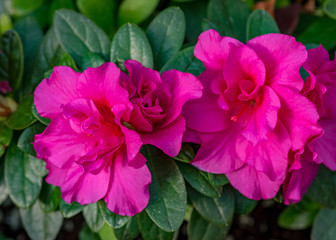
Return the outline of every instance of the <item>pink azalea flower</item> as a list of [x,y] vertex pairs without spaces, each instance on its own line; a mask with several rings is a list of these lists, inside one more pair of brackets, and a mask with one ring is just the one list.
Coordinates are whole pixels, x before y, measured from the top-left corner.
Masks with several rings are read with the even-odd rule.
[[50,118],[51,122],[42,134],[36,135],[34,145],[38,157],[46,161],[49,172],[46,181],[51,184],[60,186],[63,199],[67,202],[77,201],[82,204],[89,204],[104,199],[109,209],[116,214],[125,215],[133,215],[140,212],[146,207],[149,197],[148,188],[151,181],[151,175],[145,163],[146,159],[139,152],[142,142],[138,133],[125,127],[126,123],[131,117],[132,105],[129,101],[127,91],[119,85],[121,73],[114,63],[106,63],[97,68],[89,68],[82,73],[78,73],[67,67],[55,67],[50,78],[42,81],[36,89],[35,94],[35,102],[37,110],[42,117]]
[[134,60],[126,60],[125,65],[130,75],[124,74],[121,80],[121,85],[125,87],[129,93],[129,98],[133,107],[128,123],[138,132],[144,144],[150,144],[159,148],[168,155],[174,157],[179,153],[181,146],[183,134],[185,130],[185,120],[181,113],[182,107],[188,100],[200,98],[202,94],[202,86],[198,79],[189,73],[185,73],[174,70],[170,70],[165,72],[161,75],[156,71],[149,68],[145,68],[138,62]]
[[5,94],[11,91],[12,91],[11,87],[9,86],[8,81],[0,81],[0,93]]
[[314,105],[305,97],[300,94],[304,83],[298,71],[307,58],[305,47],[290,36],[279,34],[269,34],[257,37],[248,41],[246,45],[229,37],[220,37],[216,31],[210,30],[201,34],[195,49],[195,56],[205,63],[206,71],[199,76],[204,88],[202,98],[187,103],[182,112],[186,118],[188,131],[185,135],[184,141],[190,141],[202,144],[191,164],[203,170],[214,173],[226,174],[232,185],[247,197],[258,200],[262,198],[266,199],[274,197],[285,179],[288,165],[288,155],[290,151],[296,152],[303,148],[309,138],[319,135],[321,131],[317,124],[318,114]]

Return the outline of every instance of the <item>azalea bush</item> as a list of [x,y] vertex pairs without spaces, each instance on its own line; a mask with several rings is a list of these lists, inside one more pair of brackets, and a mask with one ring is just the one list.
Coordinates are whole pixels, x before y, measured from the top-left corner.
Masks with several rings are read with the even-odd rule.
[[[25,233],[32,239],[56,239],[65,221],[79,219],[80,227],[79,239],[174,239],[186,237],[192,240],[225,239],[238,216],[250,216],[256,207],[275,203],[283,207],[276,224],[285,229],[295,230],[310,229],[312,239],[333,239],[336,226],[336,61],[332,60],[336,46],[336,0],[311,1],[197,0],[75,0],[33,0],[2,0],[0,4],[0,200],[2,207],[16,208]],[[0,238],[10,237],[7,230],[0,234]]]

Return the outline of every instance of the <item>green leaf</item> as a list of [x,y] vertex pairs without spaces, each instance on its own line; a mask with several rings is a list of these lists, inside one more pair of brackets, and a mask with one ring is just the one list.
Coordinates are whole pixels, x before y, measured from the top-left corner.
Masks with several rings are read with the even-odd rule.
[[30,159],[33,158],[32,156],[24,153],[17,148],[16,143],[12,142],[7,151],[5,159],[5,180],[8,187],[10,197],[17,206],[21,208],[28,208],[33,205],[37,198],[40,192],[42,184],[42,178],[36,175],[30,164]]
[[81,65],[82,57],[89,52],[93,52],[97,54],[100,54],[103,58],[108,59],[110,43],[110,41],[105,33],[91,21],[91,20],[84,16],[71,10],[62,9],[57,11],[54,16],[54,27],[56,36],[62,47],[66,52],[68,52],[78,65]]
[[43,211],[47,213],[50,212],[55,211],[58,207],[60,203],[61,197],[61,192],[59,187],[51,185],[45,182],[43,182],[42,189],[39,198],[40,202],[40,206]]
[[32,208],[26,209],[20,209],[20,214],[23,225],[30,238],[36,240],[51,240],[55,239],[62,226],[63,218],[59,212],[44,213],[41,209],[37,201]]
[[63,217],[66,218],[70,218],[81,212],[83,210],[84,206],[76,202],[72,202],[71,204],[66,203],[63,199],[61,199],[60,206],[60,211]]
[[191,218],[188,227],[188,231],[189,239],[192,240],[222,240],[227,234],[230,229],[230,226],[224,225],[218,225],[210,222],[205,219],[194,209],[192,212]]
[[48,125],[51,121],[50,119],[46,118],[40,116],[36,109],[36,107],[34,103],[32,106],[32,112],[35,118],[40,122],[45,125]]
[[46,164],[43,160],[39,159],[36,158],[30,155],[29,159],[30,161],[30,165],[36,175],[40,177],[43,177],[47,175],[48,171],[46,168]]
[[10,16],[6,13],[0,13],[0,36],[5,32],[11,29],[12,29],[12,22]]
[[194,189],[207,196],[212,197],[220,197],[221,193],[221,187],[217,187],[211,184],[207,178],[201,173],[201,171],[189,164],[180,162],[176,162],[182,174],[187,181]]
[[321,204],[326,207],[335,208],[336,206],[336,184],[334,180],[336,177],[336,173],[330,170],[323,165],[322,164],[319,168],[317,176],[316,176],[314,181],[309,188],[307,192],[307,196],[313,200]]
[[24,0],[11,0],[11,4],[10,8],[13,15],[19,16],[23,16],[28,14],[32,12],[38,8],[43,4],[43,0],[28,0],[30,1]]
[[211,198],[204,195],[198,192],[191,187],[187,185],[188,194],[193,205],[196,210],[206,219],[214,223],[220,224],[224,224],[227,226],[229,226],[232,220],[233,215],[235,206],[233,205],[235,204],[234,200],[234,196],[231,189],[227,186],[223,187],[223,190],[220,198]]
[[25,129],[20,136],[18,142],[18,148],[22,151],[28,154],[35,156],[36,153],[35,152],[34,145],[33,147],[32,142],[34,142],[34,138],[36,134],[39,134],[43,132],[46,126],[39,123],[35,123],[35,124]]
[[152,220],[163,230],[171,232],[179,228],[183,221],[185,213],[187,196],[183,177],[175,163],[170,157],[166,156],[163,152],[152,146],[149,145],[144,148],[142,152],[146,158],[148,166],[152,176],[152,182],[149,188],[150,198],[146,211]]
[[75,70],[78,70],[76,64],[74,60],[67,52],[63,52],[60,56],[60,58],[57,65],[60,66],[68,66]]
[[323,11],[331,18],[336,19],[336,0],[326,0],[323,5]]
[[336,31],[336,20],[331,19],[327,17],[320,17],[302,32],[297,38],[298,41],[303,43],[304,44],[314,43],[318,44],[322,44],[328,51],[333,49],[336,45],[336,37],[335,39],[334,34]]
[[93,21],[107,33],[110,34],[112,33],[115,23],[116,2],[113,0],[103,0],[99,1],[93,0],[77,0],[77,6],[80,12],[87,16],[89,18]]
[[249,16],[247,22],[247,26],[246,41],[247,41],[255,37],[270,33],[280,33],[280,31],[277,25],[277,24],[271,15],[266,11],[262,9],[260,9],[253,11]]
[[30,80],[25,87],[24,95],[34,92],[33,91],[36,87],[44,78],[44,73],[51,69],[53,67],[57,65],[61,56],[64,51],[56,37],[55,32],[52,27],[47,33],[43,39],[40,46],[34,62],[34,68]]
[[49,25],[52,26],[53,21],[53,17],[56,11],[60,9],[65,9],[63,8],[75,10],[76,8],[74,1],[75,0],[68,1],[70,0],[50,0],[52,1],[49,7]]
[[237,213],[241,215],[246,215],[248,214],[254,209],[258,202],[254,200],[246,198],[246,197],[236,190],[234,190],[235,202],[235,213]]
[[82,229],[79,234],[79,240],[101,240],[98,234],[94,232],[93,233],[87,225],[85,225]]
[[145,34],[137,25],[128,23],[124,25],[118,30],[114,36],[112,41],[111,52],[111,62],[115,62],[120,68],[124,68],[123,65],[124,61],[128,59],[133,59],[138,61],[146,67],[153,68],[153,56],[150,44]]
[[336,235],[336,209],[323,208],[318,214],[315,219],[314,224],[312,229],[311,238],[313,240],[334,240]]
[[196,76],[197,76],[205,70],[203,63],[194,56],[194,47],[189,47],[187,48],[182,50],[165,64],[160,71],[160,73],[164,73],[163,72],[171,69],[175,69],[184,72],[190,73]]
[[101,199],[98,203],[98,207],[99,205],[100,212],[104,219],[107,224],[114,228],[119,228],[123,226],[129,221],[130,217],[128,216],[124,216],[118,215],[112,212],[107,208],[106,203],[102,200]]
[[189,143],[182,143],[182,145],[181,149],[179,153],[174,159],[182,162],[189,163],[194,159],[195,155],[194,151],[192,147]]
[[8,190],[4,177],[4,161],[1,160],[0,163],[0,205],[7,199],[8,195]]
[[212,29],[217,31],[218,32],[220,36],[226,36],[227,33],[225,31],[220,24],[212,21],[208,19],[203,19],[202,22],[202,27],[203,31],[206,31]]
[[207,173],[209,179],[211,184],[212,184],[216,186],[222,186],[229,183],[229,181],[225,175],[223,174],[215,174]]
[[115,236],[116,236],[118,240],[132,240],[136,238],[140,233],[140,230],[138,225],[137,218],[138,217],[134,216],[122,227],[114,230]]
[[23,53],[23,49],[21,41],[19,36],[14,30],[9,30],[3,34],[0,38],[0,79],[3,81],[7,81],[15,93],[17,92],[20,86],[23,72],[23,60],[24,58]]
[[103,227],[102,227],[98,233],[99,236],[101,240],[119,240],[115,237],[114,230],[112,227],[105,223]]
[[208,19],[218,25],[226,34],[223,35],[233,37],[243,42],[246,40],[246,25],[249,14],[249,9],[246,3],[241,0],[210,0],[208,8],[207,16],[208,14]]
[[118,12],[118,22],[119,26],[129,22],[132,22],[138,24],[142,22],[148,18],[154,11],[159,2],[159,0],[123,0],[119,7]]
[[6,120],[6,125],[10,128],[16,130],[21,130],[26,128],[35,122],[36,120],[32,112],[32,107],[34,99],[33,96],[29,96],[24,99],[21,102],[15,112],[12,113]]
[[83,57],[82,66],[81,64],[81,69],[84,70],[88,68],[88,67],[92,67],[95,68],[100,66],[104,63],[105,63],[104,59],[98,55],[94,53],[89,52]]
[[140,212],[142,213],[136,215],[137,217],[138,223],[142,237],[146,240],[172,240],[174,236],[174,232],[168,232],[164,231],[156,225],[154,223],[145,211]]
[[103,227],[104,223],[104,219],[99,210],[98,204],[97,202],[85,206],[83,210],[83,216],[86,222],[92,231],[97,232]]
[[146,32],[149,41],[152,47],[155,66],[155,68],[159,69],[170,59],[179,51],[182,46],[185,36],[186,24],[184,15],[181,9],[177,7],[169,7],[164,10],[158,15],[154,19],[149,25]]
[[13,130],[9,128],[5,125],[4,121],[1,121],[0,124],[0,157],[4,154],[5,150],[6,147],[10,144],[13,134]]

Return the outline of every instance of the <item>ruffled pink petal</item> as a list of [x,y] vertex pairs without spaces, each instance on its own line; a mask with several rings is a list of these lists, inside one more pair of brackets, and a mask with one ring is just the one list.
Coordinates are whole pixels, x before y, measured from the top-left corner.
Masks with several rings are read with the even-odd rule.
[[141,87],[143,81],[147,81],[149,80],[156,83],[160,83],[161,81],[159,72],[156,71],[152,69],[144,67],[141,63],[135,60],[125,60],[124,64],[126,68],[129,73],[130,78],[128,79],[135,85]]
[[171,106],[168,107],[166,114],[168,116],[159,123],[160,127],[165,127],[177,118],[181,113],[182,108],[185,103],[190,100],[200,98],[202,95],[202,91],[203,87],[199,80],[191,74],[182,72],[175,70],[169,70],[164,72],[161,77],[163,82],[169,85],[172,95]]
[[301,95],[296,93],[290,89],[286,87],[277,86],[273,88],[279,96],[281,104],[281,107],[279,111],[279,118],[282,122],[291,136],[292,142],[292,150],[295,151],[302,148],[310,137],[320,134],[321,128],[317,124],[317,120],[320,118],[315,107],[307,98]]
[[227,173],[226,175],[230,182],[232,186],[245,196],[251,199],[257,200],[264,199],[270,199],[274,197],[277,193],[283,181],[285,176],[281,179],[274,181],[270,180],[266,174],[257,171],[252,167],[246,164],[244,166],[237,170],[233,172]]
[[52,73],[49,79],[44,79],[37,87],[34,94],[34,100],[38,113],[43,117],[49,118],[53,118],[60,114],[63,110],[62,107],[71,101],[76,99],[78,96],[76,88],[77,81],[80,74],[75,71],[69,67],[59,66],[54,68]]
[[194,52],[195,56],[203,62],[207,70],[220,71],[222,70],[224,65],[226,62],[230,49],[232,45],[228,43],[232,43],[238,46],[242,44],[242,43],[235,39],[228,37],[221,37],[217,31],[211,29],[202,33],[199,37],[197,44],[196,44]]
[[312,143],[313,147],[316,152],[318,156],[319,161],[321,161],[330,169],[334,171],[336,170],[336,133],[336,119],[331,119],[323,118],[318,121],[324,131],[324,135],[321,137],[317,139]]
[[277,121],[278,111],[281,105],[279,99],[277,95],[271,88],[265,86],[261,89],[262,93],[261,96],[257,100],[254,106],[254,109],[250,118],[246,126],[242,132],[242,135],[254,145],[256,145],[258,142],[267,140],[267,134],[275,128]]
[[335,76],[334,80],[335,81],[325,85],[326,89],[326,92],[322,97],[325,110],[325,114],[320,116],[323,117],[324,117],[336,119],[336,80],[336,76]]
[[[105,197],[104,198],[107,204],[107,207],[113,212],[120,215],[125,215],[132,216],[140,212],[147,206],[149,198],[149,194],[148,189],[151,182],[151,175],[146,164],[139,168],[134,168],[129,166],[122,155],[118,155],[115,159],[114,165],[112,167],[112,173],[109,188]],[[137,158],[142,158],[138,161],[142,161],[143,156],[140,154],[138,154]]]
[[[95,102],[111,108],[113,106],[119,104],[129,105],[131,109],[131,104],[129,103],[127,90],[121,87],[119,83],[120,69],[116,67],[115,63],[105,63],[97,68],[89,68],[84,71],[80,76],[77,83],[77,87],[79,96],[92,99]],[[127,113],[125,117],[129,116],[130,109],[124,113]]]
[[50,163],[59,168],[61,168],[68,164],[73,162],[84,156],[89,152],[95,149],[96,143],[95,139],[85,134],[79,134],[74,131],[71,127],[68,120],[64,119],[62,115],[58,117],[53,119],[43,133],[35,136],[34,147],[39,157],[43,159],[47,159]]
[[237,154],[235,145],[236,137],[237,132],[235,128],[228,128],[230,129],[221,132],[210,134],[198,134],[201,140],[201,146],[191,164],[200,169],[207,172],[219,174],[227,173],[235,170],[239,168],[244,164],[239,158]]
[[[200,79],[204,87],[202,97],[199,99],[188,101],[183,107],[182,113],[186,120],[186,124],[188,128],[201,132],[216,132],[224,130],[228,127],[230,122],[228,112],[219,107],[218,101],[219,97],[218,95],[214,94],[210,88],[210,79],[213,79],[213,77],[220,77],[216,74],[207,72],[203,72],[198,78]],[[220,80],[223,81],[223,79]]]
[[322,70],[321,69],[326,62],[329,62],[329,54],[327,50],[322,47],[324,46],[321,45],[317,48],[310,49],[306,52],[308,53],[308,57],[306,61],[303,65],[304,69],[315,74],[320,72]]
[[201,143],[200,137],[198,135],[196,131],[186,128],[186,129],[183,136],[182,142],[189,142],[199,144]]
[[286,174],[288,163],[288,153],[291,147],[291,140],[289,135],[285,128],[279,123],[275,129],[267,134],[267,141],[263,141],[254,146],[251,142],[247,141],[244,137],[238,137],[236,141],[236,151],[241,160],[252,167],[256,171],[264,173],[270,181],[276,181],[279,179],[283,179]]
[[45,161],[47,162],[46,169],[48,169],[48,174],[46,178],[45,179],[47,183],[57,186],[62,186],[66,178],[68,172],[68,168],[64,168],[64,169],[56,167],[56,166],[46,160]]
[[[70,203],[74,201],[78,202],[83,205],[93,203],[103,198],[106,194],[109,185],[111,174],[111,168],[109,167],[102,168],[100,172],[94,174],[89,172],[85,172],[83,168],[79,165],[75,164],[69,170],[66,178],[64,182],[61,186],[62,197],[66,203]],[[99,162],[104,160],[100,159]]]
[[300,169],[289,172],[282,186],[283,190],[284,203],[288,205],[288,204],[292,204],[296,203],[300,201],[314,179],[318,171],[319,165],[312,161],[313,159],[313,154],[307,148],[301,156],[301,167]]
[[183,134],[185,130],[185,122],[184,118],[180,115],[171,123],[167,126],[163,128],[155,128],[153,132],[147,132],[140,133],[141,138],[144,144],[150,144],[156,146],[169,156],[174,157],[178,154],[181,148]]
[[266,83],[269,85],[276,85],[285,86],[290,88],[297,92],[301,90],[303,86],[303,81],[299,73],[299,69],[306,60],[307,56],[307,52],[305,48],[301,43],[297,42],[294,37],[282,34],[276,34],[272,33],[270,34],[263,35],[252,39],[247,42],[247,46],[251,47],[258,55],[261,59],[265,65],[267,74],[266,79]]

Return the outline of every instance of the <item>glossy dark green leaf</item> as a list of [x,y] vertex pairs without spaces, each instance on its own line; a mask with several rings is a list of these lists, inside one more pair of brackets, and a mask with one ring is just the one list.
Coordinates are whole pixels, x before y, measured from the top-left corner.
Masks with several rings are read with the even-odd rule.
[[60,58],[57,65],[60,66],[68,66],[75,70],[78,70],[76,64],[74,60],[67,52],[63,52],[60,56]]
[[247,23],[246,41],[247,41],[255,37],[270,33],[280,33],[280,31],[277,25],[277,24],[271,15],[266,11],[262,9],[258,9],[258,10],[253,11],[248,18]]
[[32,142],[34,142],[34,138],[36,134],[39,134],[43,132],[46,126],[40,123],[35,123],[35,124],[25,129],[20,136],[18,142],[18,148],[22,151],[31,155],[35,156],[35,150],[33,144],[32,146]]
[[207,178],[201,173],[201,171],[189,164],[180,162],[176,162],[182,174],[186,180],[194,189],[207,196],[212,197],[220,197],[221,193],[221,187],[217,187],[211,184]]
[[248,214],[254,209],[258,202],[254,200],[246,198],[246,197],[236,190],[234,190],[235,202],[235,213],[242,215],[246,215]]
[[313,210],[305,209],[300,209],[297,205],[293,205],[288,207],[280,214],[278,219],[278,223],[280,227],[292,230],[301,230],[309,228],[312,224],[317,214],[319,209],[311,209]]
[[7,81],[15,93],[16,93],[20,86],[23,73],[23,63],[24,57],[22,44],[19,36],[14,30],[9,30],[3,34],[0,38],[0,79]]
[[122,227],[114,230],[115,236],[116,236],[118,240],[132,240],[136,238],[140,233],[140,230],[138,225],[137,218],[138,217],[134,216]]
[[81,65],[82,57],[89,52],[93,52],[99,54],[106,59],[108,59],[109,52],[110,48],[110,41],[105,33],[91,21],[91,20],[84,16],[71,10],[63,9],[57,11],[54,16],[54,27],[56,36],[61,45],[66,52],[68,52],[78,65]]
[[313,200],[321,204],[326,207],[335,208],[336,206],[336,184],[335,180],[336,176],[336,173],[330,170],[323,165],[321,165],[318,172],[317,176],[316,176],[314,181],[311,185],[307,192],[307,196]]
[[24,56],[24,71],[22,83],[22,87],[25,88],[28,82],[28,80],[31,76],[34,65],[34,59],[37,53],[40,44],[43,38],[43,33],[41,28],[35,19],[27,17],[16,22],[14,28],[18,33],[20,37],[22,43]]
[[159,69],[170,59],[179,51],[182,46],[185,36],[186,24],[184,15],[181,9],[177,7],[169,7],[164,10],[158,15],[154,19],[149,25],[146,32],[149,41],[152,47],[155,68]]
[[323,5],[323,11],[331,18],[336,19],[336,0],[326,0]]
[[80,12],[87,16],[89,18],[93,21],[106,32],[106,33],[111,34],[115,23],[116,1],[114,0],[103,0],[99,1],[93,0],[77,0],[77,6]]
[[210,183],[216,186],[221,186],[225,185],[229,183],[229,181],[225,175],[223,174],[215,174],[207,173]]
[[11,114],[7,119],[6,121],[6,125],[10,128],[16,130],[21,130],[26,128],[35,122],[36,120],[32,112],[32,107],[34,99],[33,96],[28,96],[20,102],[16,111]]
[[70,218],[81,212],[83,209],[85,207],[76,202],[72,202],[71,204],[66,203],[63,199],[61,199],[60,206],[60,211],[63,217],[66,218]]
[[6,147],[10,144],[13,134],[13,130],[9,128],[5,125],[4,121],[0,121],[0,157],[4,154],[5,150]]
[[143,211],[139,214],[135,216],[137,216],[138,223],[142,237],[146,240],[172,240],[174,236],[174,232],[168,232],[164,231],[155,224],[151,219],[146,212],[147,211]]
[[106,203],[102,200],[101,199],[98,203],[99,208],[100,212],[104,219],[107,224],[114,228],[119,228],[123,226],[129,221],[130,218],[131,217],[118,215],[112,212],[107,208]]
[[46,176],[48,172],[48,170],[46,168],[46,164],[43,160],[39,159],[36,158],[30,155],[30,157],[29,158],[31,167],[36,175],[42,177]]
[[185,213],[187,196],[183,177],[175,163],[170,157],[166,156],[163,152],[152,146],[148,145],[142,151],[147,160],[147,162],[152,178],[152,182],[149,188],[150,198],[146,211],[152,220],[163,230],[172,232],[179,228],[182,223]]
[[189,143],[182,143],[182,145],[181,149],[179,153],[174,159],[182,162],[189,163],[194,159],[195,155],[194,151],[192,147]]
[[136,60],[140,62],[145,66],[151,68],[153,67],[153,55],[150,44],[145,33],[135,24],[128,23],[122,26],[113,37],[111,49],[111,62],[115,62],[119,67],[123,67],[124,61],[128,59],[132,59]]
[[40,116],[36,109],[36,107],[34,103],[32,106],[32,112],[35,118],[40,122],[45,125],[48,125],[50,123],[50,119],[46,118]]
[[225,36],[233,37],[243,42],[246,40],[246,25],[249,14],[249,9],[246,3],[241,0],[210,0],[208,7],[208,19],[215,23],[225,32]]
[[224,225],[220,225],[210,222],[205,219],[194,209],[192,212],[191,218],[188,227],[188,235],[190,240],[220,240],[224,239],[230,229],[230,226]]
[[203,31],[206,31],[212,29],[217,31],[220,35],[221,36],[226,36],[227,33],[225,31],[220,24],[212,21],[208,19],[203,19],[202,23],[202,27]]
[[83,216],[86,222],[92,231],[97,232],[101,229],[104,224],[104,219],[100,212],[98,205],[98,203],[97,202],[85,206],[83,209]]
[[59,187],[51,185],[45,182],[43,182],[43,183],[40,195],[39,194],[40,205],[41,209],[46,213],[55,211],[58,207],[60,203],[61,197],[61,192]]
[[28,14],[32,12],[38,8],[43,4],[43,0],[32,0],[28,1],[24,0],[11,0],[10,4],[11,2],[10,8],[12,12],[13,15],[19,16],[23,16]]
[[89,67],[98,67],[102,65],[105,62],[103,58],[98,55],[94,53],[88,52],[83,58],[83,59],[81,67],[82,71],[83,70],[87,69]]
[[61,56],[64,51],[56,37],[55,33],[53,28],[51,28],[44,37],[39,48],[36,58],[34,62],[34,68],[30,80],[25,87],[24,92],[25,96],[26,95],[33,92],[36,87],[44,78],[44,73],[49,70],[53,67],[57,65]]
[[8,187],[10,197],[15,204],[19,207],[23,208],[27,208],[33,205],[37,198],[40,192],[42,184],[42,180],[41,177],[37,176],[31,166],[30,161],[32,156],[24,153],[16,147],[16,143],[12,142],[7,151],[5,159],[5,180]]
[[63,220],[62,215],[58,212],[44,213],[41,209],[37,201],[32,208],[26,209],[20,209],[20,214],[23,225],[30,238],[36,240],[54,240],[61,228]]
[[203,63],[199,60],[195,58],[194,53],[194,47],[189,47],[187,48],[182,50],[165,64],[160,71],[161,73],[168,70],[173,69],[175,69],[183,72],[187,72],[197,76],[205,70]]
[[114,230],[110,225],[109,225],[105,223],[101,229],[100,229],[98,233],[100,240],[119,240],[115,237]]
[[334,240],[336,235],[336,209],[323,208],[318,214],[315,219],[312,230],[311,237],[312,240]]
[[223,187],[223,190],[220,198],[214,198],[208,197],[202,194],[195,190],[191,187],[187,185],[188,194],[193,205],[196,210],[206,219],[214,223],[221,224],[225,224],[227,227],[231,223],[235,207],[234,196],[231,189],[227,186]]
[[98,234],[90,230],[90,229],[86,224],[82,229],[79,234],[79,240],[101,240]]
[[150,16],[154,11],[159,2],[159,0],[123,0],[119,7],[118,12],[118,22],[119,26],[124,24],[130,22],[138,24],[142,22]]
[[297,38],[298,41],[303,43],[304,44],[312,43],[321,44],[328,50],[329,50],[333,49],[336,45],[336,39],[334,36],[334,34],[336,30],[336,20],[331,19],[327,17],[320,17],[315,21],[300,34]]

